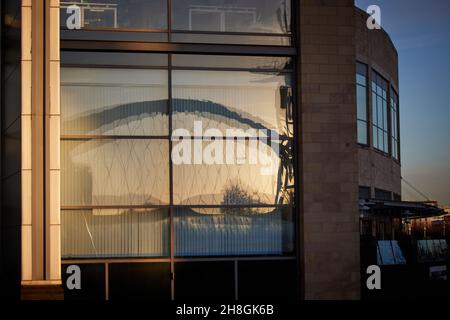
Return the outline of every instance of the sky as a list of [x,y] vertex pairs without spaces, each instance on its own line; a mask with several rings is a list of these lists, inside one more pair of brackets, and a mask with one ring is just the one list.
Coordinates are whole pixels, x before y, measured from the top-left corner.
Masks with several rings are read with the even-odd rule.
[[[402,177],[430,199],[439,201],[439,205],[450,205],[450,0],[356,0],[356,5],[364,10],[370,5],[378,5],[381,9],[381,25],[390,35],[398,51],[399,58],[400,92],[402,172]],[[402,182],[404,200],[421,201],[426,199]]]

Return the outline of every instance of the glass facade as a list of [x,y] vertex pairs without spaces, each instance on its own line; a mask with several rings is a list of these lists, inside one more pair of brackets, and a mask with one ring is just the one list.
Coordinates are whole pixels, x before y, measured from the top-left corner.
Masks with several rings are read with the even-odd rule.
[[294,194],[295,188],[293,135],[292,59],[275,57],[130,54],[131,65],[117,57],[121,54],[88,53],[67,52],[62,54],[61,89],[62,135],[61,139],[62,169],[62,258],[169,257],[172,245],[175,257],[215,256],[290,255],[294,254]]
[[379,74],[375,70],[372,73],[372,118],[373,140],[373,146],[377,149],[385,153],[389,154],[389,136],[388,113],[387,99],[388,91],[388,84],[386,80]]
[[[92,1],[76,0],[75,1],[61,1],[61,26],[63,30],[72,29],[69,25],[74,25],[74,4],[78,8],[80,15],[80,26],[82,31],[103,31],[103,33],[87,35],[87,37],[96,37],[100,40],[108,39],[113,40],[121,37],[120,33],[104,33],[110,31],[137,31],[150,34],[137,34],[128,33],[129,40],[136,38],[164,42],[197,43],[219,43],[265,45],[277,45],[286,46],[291,45],[291,0],[272,0],[268,1],[252,0],[115,0]],[[62,38],[66,36],[70,38],[76,36],[63,33]]]
[[358,130],[358,143],[366,145],[368,144],[368,112],[367,85],[368,81],[367,74],[367,65],[361,63],[357,63],[357,72],[356,76],[357,90],[357,108]]

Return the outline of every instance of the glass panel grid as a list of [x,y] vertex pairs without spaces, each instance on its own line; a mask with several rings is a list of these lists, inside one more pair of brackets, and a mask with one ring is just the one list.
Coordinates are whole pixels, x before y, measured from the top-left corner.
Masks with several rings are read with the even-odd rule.
[[[62,214],[65,218],[63,254],[64,258],[141,257],[166,257],[171,244],[167,237],[167,222],[157,212],[165,212],[174,217],[174,222],[185,227],[175,229],[175,240],[181,233],[192,235],[190,251],[180,250],[180,256],[235,255],[293,255],[293,223],[291,219],[294,202],[293,131],[293,99],[291,87],[290,60],[286,58],[242,57],[248,60],[249,71],[223,70],[196,70],[198,63],[189,71],[189,64],[184,63],[183,70],[136,69],[71,67],[62,69],[62,117],[63,121],[62,150]],[[244,164],[203,166],[187,165],[177,166],[169,160],[177,141],[170,141],[172,133],[168,132],[169,128],[183,128],[195,118],[210,124],[215,116],[215,124],[208,128],[227,128],[242,124],[245,129],[265,129],[278,133],[277,137],[264,142],[259,138],[255,140],[276,166],[270,175],[261,175],[261,166],[252,167]],[[186,223],[175,215],[181,212],[196,212],[198,223],[207,221],[219,241],[208,251],[202,251],[202,242],[195,243],[197,228],[188,217]],[[214,171],[221,182],[204,188],[188,187],[183,184],[198,179],[197,173],[206,169],[212,171],[203,176],[203,181],[213,181]],[[246,95],[240,91],[243,81],[258,89],[255,95]],[[199,82],[191,81],[189,88],[184,88],[179,78],[180,73],[191,79],[204,79]],[[203,147],[212,142],[204,131],[199,137],[191,137],[192,141],[199,139]],[[264,238],[262,221],[267,221],[267,236],[274,235],[272,241]],[[248,159],[253,139],[244,138]],[[254,72],[254,66],[271,66],[269,71]],[[224,113],[214,115],[218,103],[222,105]],[[279,156],[269,156],[276,145],[279,149]],[[243,250],[232,249],[240,240]],[[83,245],[76,247],[77,235]],[[211,190],[219,191],[217,195],[209,196]],[[184,173],[195,173],[190,179]],[[234,81],[226,82],[229,74]],[[176,118],[182,109],[183,117]],[[253,181],[259,175],[262,181]],[[233,221],[243,222],[234,226]],[[234,120],[233,114],[241,115]],[[73,120],[82,117],[85,121]],[[241,109],[237,114],[233,108]],[[272,69],[279,67],[279,73]],[[261,243],[255,243],[258,236]],[[221,243],[228,243],[226,249]],[[192,251],[197,246],[199,252]],[[213,77],[202,78],[207,74]]]

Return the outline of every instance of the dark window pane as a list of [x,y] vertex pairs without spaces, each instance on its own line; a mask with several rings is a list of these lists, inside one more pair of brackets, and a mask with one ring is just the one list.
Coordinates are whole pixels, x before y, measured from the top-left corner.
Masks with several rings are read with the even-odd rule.
[[272,33],[278,33],[283,34],[291,32],[291,14],[290,1],[278,0],[270,0],[266,1],[254,0],[241,0],[237,2],[233,0],[173,0],[172,18],[174,30],[199,31],[222,32]]
[[175,214],[175,256],[215,256],[258,255],[280,255],[293,253],[294,247],[294,224],[291,208],[276,209],[272,208],[234,208],[200,209],[191,208],[187,209],[176,209]]
[[171,280],[170,263],[137,263],[133,264],[109,264],[109,296],[110,300],[137,300],[160,301],[169,301],[171,298]]
[[369,187],[364,187],[360,186],[359,189],[359,198],[362,199],[370,199],[371,197],[371,188]]
[[175,299],[182,301],[188,300],[215,301],[230,301],[235,299],[235,283],[234,262],[179,262],[175,263]]
[[71,211],[63,210],[61,214],[62,225],[61,234],[61,249],[63,258],[90,258],[113,257],[156,257],[169,256],[170,245],[169,240],[169,217],[168,210],[162,209],[94,209],[83,211]]
[[379,189],[375,189],[375,199],[379,200],[383,200],[387,201],[392,200],[392,194],[391,192]]
[[377,98],[376,94],[372,92],[372,120],[374,125],[377,125],[378,123],[377,106]]
[[82,29],[167,29],[167,0],[109,0],[95,1],[76,0],[68,2],[61,0],[61,27],[66,29],[68,18],[72,15],[67,13],[67,7],[75,4],[80,7],[81,13]]
[[[367,64],[357,63],[357,75],[363,76],[361,77],[365,79],[367,78]],[[366,85],[365,81],[364,84],[365,85]]]
[[112,140],[61,141],[62,169],[61,173],[62,193],[61,200],[63,206],[116,205],[157,205],[168,204],[169,200],[169,142],[164,140],[128,139]]
[[299,280],[297,274],[297,266],[295,260],[290,261],[238,261],[238,277],[239,299],[246,300],[262,301],[267,300],[294,300],[298,299],[298,291],[297,291]]
[[76,265],[80,268],[81,274],[81,290],[69,290],[67,287],[67,282],[68,278],[72,273],[67,273],[67,268],[71,265],[62,265],[62,269],[61,273],[62,277],[62,282],[64,289],[64,299],[69,301],[74,300],[85,300],[89,301],[98,300],[105,300],[105,264],[80,264]]
[[168,71],[160,70],[119,69],[94,68],[63,68],[61,74],[62,135],[118,135],[135,136],[168,135],[168,108],[167,104],[168,96]]

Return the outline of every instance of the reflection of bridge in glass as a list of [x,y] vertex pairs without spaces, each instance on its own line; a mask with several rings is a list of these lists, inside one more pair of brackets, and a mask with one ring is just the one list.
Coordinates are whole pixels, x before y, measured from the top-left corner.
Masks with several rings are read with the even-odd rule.
[[[288,194],[292,190],[289,184],[292,183],[294,174],[293,170],[292,147],[293,138],[286,123],[284,128],[280,119],[277,119],[277,128],[271,128],[269,124],[251,114],[233,109],[211,101],[204,101],[188,99],[172,99],[173,114],[184,113],[191,114],[197,117],[211,120],[221,123],[225,123],[233,130],[246,130],[250,129],[259,130],[269,133],[269,139],[260,139],[260,142],[264,143],[273,150],[280,159],[280,163],[277,176],[277,188],[274,205],[282,205],[285,201],[289,202]],[[154,118],[160,115],[168,115],[168,100],[157,100],[155,101],[146,101],[123,104],[111,107],[105,107],[97,111],[77,115],[69,119],[65,119],[62,124],[63,132],[71,132],[77,128],[82,127],[84,122],[94,124],[94,128],[91,129],[93,133],[102,128],[103,132],[114,128],[117,122],[126,120],[129,122],[146,118]],[[270,132],[276,130],[278,135],[278,140],[270,140]],[[99,142],[100,144],[108,143],[108,140]],[[89,136],[89,132],[84,134]],[[89,147],[84,150],[88,151]]]

